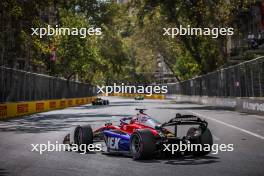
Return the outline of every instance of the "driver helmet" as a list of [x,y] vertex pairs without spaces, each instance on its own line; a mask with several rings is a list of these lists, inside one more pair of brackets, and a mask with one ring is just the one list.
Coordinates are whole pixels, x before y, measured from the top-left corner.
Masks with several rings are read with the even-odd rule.
[[137,120],[139,123],[143,123],[147,121],[148,117],[146,114],[140,113],[141,114],[137,114]]
[[130,119],[130,124],[132,124],[138,121],[138,120],[137,116],[133,116],[131,120]]

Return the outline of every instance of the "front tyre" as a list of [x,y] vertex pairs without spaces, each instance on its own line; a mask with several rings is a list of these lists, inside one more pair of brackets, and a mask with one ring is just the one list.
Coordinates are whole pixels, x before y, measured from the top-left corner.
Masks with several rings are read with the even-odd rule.
[[130,151],[133,158],[133,159],[137,160],[148,159],[152,159],[156,149],[156,141],[152,132],[148,129],[141,129],[143,130],[138,130],[134,132],[131,136],[130,141]]
[[80,148],[80,146],[84,146],[84,145],[88,146],[88,145],[93,143],[93,133],[92,129],[90,125],[85,125],[87,126],[78,126],[75,128],[74,135],[74,143],[78,145]]

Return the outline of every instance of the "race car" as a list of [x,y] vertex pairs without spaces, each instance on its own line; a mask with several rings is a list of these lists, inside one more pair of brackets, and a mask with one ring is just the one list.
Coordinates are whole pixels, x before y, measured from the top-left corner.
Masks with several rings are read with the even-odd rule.
[[135,100],[144,100],[144,96],[140,95],[138,96],[137,97],[136,95]]
[[101,98],[96,98],[93,102],[92,100],[92,105],[109,105],[109,100],[105,100]]
[[[95,141],[103,140],[106,145],[108,154],[122,154],[132,156],[132,158],[136,160],[145,159],[150,159],[158,155],[172,155],[172,153],[164,150],[165,146],[167,148],[171,144],[199,144],[202,146],[206,145],[209,146],[209,150],[205,150],[201,148],[195,151],[185,151],[187,152],[178,151],[177,155],[184,155],[203,156],[210,153],[213,142],[211,131],[207,127],[208,123],[204,120],[201,120],[198,116],[176,114],[176,116],[167,122],[161,123],[151,117],[144,112],[147,109],[135,109],[139,111],[135,116],[122,118],[119,126],[116,126],[111,123],[107,123],[102,127],[93,131],[90,125],[76,127],[73,134],[73,143],[79,145],[85,144],[87,145],[91,144]],[[177,127],[180,125],[194,125],[197,127],[191,127],[183,138],[177,137]],[[65,143],[69,143],[70,135],[69,133],[64,140]],[[172,132],[165,127],[174,127],[174,132]]]

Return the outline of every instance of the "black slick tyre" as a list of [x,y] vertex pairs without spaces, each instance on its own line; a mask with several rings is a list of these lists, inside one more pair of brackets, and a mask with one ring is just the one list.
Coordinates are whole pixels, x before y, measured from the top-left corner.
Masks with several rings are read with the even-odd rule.
[[[213,138],[211,133],[209,129],[207,127],[206,129],[196,128],[193,127],[188,130],[187,135],[192,145],[193,144],[201,144],[199,145],[203,147],[197,149],[199,150],[193,151],[193,155],[196,156],[203,156],[207,155],[211,152],[211,148],[213,144]],[[199,131],[200,134],[196,136],[195,133],[198,133],[195,131]]]
[[152,132],[148,129],[141,129],[143,130],[138,130],[134,132],[131,136],[130,141],[130,151],[133,158],[133,159],[138,160],[150,159],[154,156],[156,148],[156,141]]
[[92,129],[90,125],[87,125],[83,126],[78,126],[75,128],[74,135],[74,143],[78,145],[79,147],[82,146],[84,147],[85,145],[88,146],[88,145],[93,143],[93,133]]

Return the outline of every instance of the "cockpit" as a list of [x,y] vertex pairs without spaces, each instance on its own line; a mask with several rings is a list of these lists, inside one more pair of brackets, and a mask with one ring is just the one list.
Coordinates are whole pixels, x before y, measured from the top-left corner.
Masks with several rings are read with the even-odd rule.
[[146,114],[142,113],[141,113],[139,114],[138,114],[134,117],[135,119],[132,118],[131,122],[134,123],[132,122],[136,122],[142,124],[146,126],[148,126],[152,128],[155,128],[155,126],[162,124],[156,120],[155,120]]

